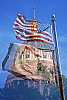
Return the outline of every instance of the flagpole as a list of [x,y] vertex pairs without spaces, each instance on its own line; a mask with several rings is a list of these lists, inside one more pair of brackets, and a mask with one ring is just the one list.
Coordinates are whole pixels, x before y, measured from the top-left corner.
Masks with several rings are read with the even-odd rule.
[[56,18],[54,14],[52,17],[52,21],[51,19],[52,23],[52,31],[54,39],[55,47],[55,56],[57,65],[56,68],[57,66],[58,79],[59,86],[60,94],[60,100],[65,100],[64,91],[63,82],[61,73],[60,68],[59,58],[58,47],[57,43],[56,30]]

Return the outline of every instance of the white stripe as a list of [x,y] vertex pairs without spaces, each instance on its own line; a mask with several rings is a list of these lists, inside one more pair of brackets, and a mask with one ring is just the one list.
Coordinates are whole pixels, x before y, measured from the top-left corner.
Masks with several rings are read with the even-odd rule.
[[23,25],[25,24],[17,17],[16,20],[22,24]]
[[19,32],[17,33],[22,34],[22,32],[18,30],[15,30],[15,32]]
[[49,32],[45,31],[43,31],[43,33],[47,33],[48,35],[52,37],[52,36]]

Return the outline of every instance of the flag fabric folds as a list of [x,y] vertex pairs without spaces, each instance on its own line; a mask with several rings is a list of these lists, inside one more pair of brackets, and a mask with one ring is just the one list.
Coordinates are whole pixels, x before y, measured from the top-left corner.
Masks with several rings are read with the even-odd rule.
[[38,31],[38,26],[36,21],[28,21],[20,14],[18,14],[15,22],[14,23],[13,28],[16,34],[16,38],[22,41],[33,42],[33,41],[42,42],[46,44],[53,44],[53,41],[52,36],[49,32],[45,31],[41,32]]
[[36,21],[26,21],[24,17],[20,14],[18,14],[15,22],[14,21],[14,26],[12,27],[16,27],[17,29],[17,27],[28,30],[33,31],[37,31],[37,25]]

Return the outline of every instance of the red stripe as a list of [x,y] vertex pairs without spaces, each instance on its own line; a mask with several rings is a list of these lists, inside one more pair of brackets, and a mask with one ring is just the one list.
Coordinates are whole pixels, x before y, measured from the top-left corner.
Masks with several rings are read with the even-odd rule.
[[[36,39],[41,38],[42,38],[48,41],[53,42],[51,39],[41,36],[32,35],[28,36],[21,35],[22,37],[27,38],[32,38],[30,39],[34,38],[38,38]],[[21,33],[19,32],[15,32],[19,34]]]
[[38,39],[32,39],[26,40],[28,39],[24,40],[22,39],[22,35],[21,37],[17,36],[16,37],[16,38],[22,41],[33,42],[33,41],[42,42],[48,44],[54,44],[49,42],[49,41]]
[[35,40],[31,39],[33,40],[27,40],[27,42],[31,42],[35,41],[42,42],[48,44],[49,44],[47,41],[39,39],[33,39]]
[[38,32],[38,34],[41,34],[49,36],[51,39],[52,37],[53,36],[49,35],[49,33],[45,32],[40,32],[42,33]]
[[22,27],[22,24],[16,19],[17,24],[19,25],[19,23]]
[[25,37],[28,38],[42,38],[48,41],[52,42],[52,40],[43,36],[40,36],[32,35],[30,36]]

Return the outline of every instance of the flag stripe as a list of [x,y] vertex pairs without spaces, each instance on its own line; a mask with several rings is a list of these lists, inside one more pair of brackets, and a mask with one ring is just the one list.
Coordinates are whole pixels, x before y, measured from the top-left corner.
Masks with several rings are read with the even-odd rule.
[[37,28],[36,28],[29,26],[22,26],[16,22],[15,22],[13,26],[13,28],[17,29],[15,28],[26,30],[30,30],[31,31],[32,30],[37,31]]
[[53,42],[48,41],[44,39],[40,38],[34,39],[36,38],[32,39],[27,39],[23,37],[22,37],[19,35],[16,36],[16,37],[18,40],[30,42],[37,41],[38,42],[42,42],[48,44],[53,44]]
[[[50,35],[49,33],[45,31],[46,32],[34,32],[26,30],[25,29],[25,33],[37,34],[42,34],[42,35],[50,37],[52,39],[51,33]],[[22,30],[23,30],[23,29],[22,28]]]
[[26,41],[29,42],[34,42],[32,41],[42,42],[48,44],[54,44],[51,42],[49,42],[40,38],[41,39],[37,38],[39,39],[30,39]]
[[20,15],[22,14],[17,14],[17,16],[21,22],[25,23],[25,19],[24,16]]
[[[14,24],[17,23],[19,25],[26,27],[33,27],[32,23],[28,22],[29,23],[22,23],[17,17],[16,20],[14,23]],[[37,28],[36,26],[35,28]]]
[[[35,38],[33,39],[38,38],[36,39],[41,38],[42,38],[48,41],[53,42],[52,39],[48,38],[43,35],[39,34],[41,35],[35,34],[37,35],[24,35],[20,33],[21,36],[27,39],[29,39],[27,38],[31,39]],[[17,34],[20,34],[18,33],[20,32],[16,31]]]
[[18,15],[15,22],[14,23],[15,28],[16,26],[24,28],[31,30],[31,29],[35,31],[37,31],[37,25],[36,28],[32,22],[27,22],[23,17],[23,15],[22,17],[19,13]]
[[42,38],[48,41],[52,42],[52,40],[43,36],[39,35],[28,35],[30,36],[26,36],[26,38]]
[[51,34],[47,33],[49,32],[43,31],[45,32],[38,32],[38,34],[42,34],[50,37],[51,38],[52,38]]

